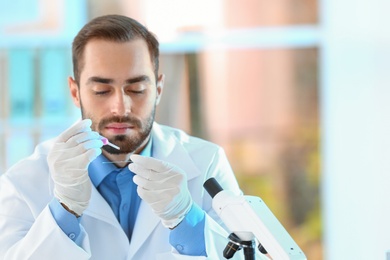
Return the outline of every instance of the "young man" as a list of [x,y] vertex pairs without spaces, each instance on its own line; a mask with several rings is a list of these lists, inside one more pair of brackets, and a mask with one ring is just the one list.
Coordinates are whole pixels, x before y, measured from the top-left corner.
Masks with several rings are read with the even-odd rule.
[[[74,78],[68,79],[71,96],[75,105],[81,109],[82,118],[56,138],[38,145],[33,154],[15,165],[0,177],[0,259],[198,259],[222,259],[223,250],[228,242],[228,234],[211,207],[211,199],[203,187],[203,182],[214,176],[224,188],[240,194],[240,190],[223,150],[217,145],[186,135],[183,131],[154,123],[155,111],[163,91],[164,75],[158,74],[159,56],[158,41],[146,28],[131,18],[115,15],[98,17],[85,25],[74,39],[72,50],[73,54]],[[119,150],[104,144],[103,135],[111,143],[118,146]]]

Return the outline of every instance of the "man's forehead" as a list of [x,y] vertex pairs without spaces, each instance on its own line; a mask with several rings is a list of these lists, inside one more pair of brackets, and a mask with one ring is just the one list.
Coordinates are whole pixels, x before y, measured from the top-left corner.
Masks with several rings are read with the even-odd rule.
[[110,77],[118,72],[114,70],[123,71],[123,69],[129,69],[133,70],[134,74],[141,75],[147,75],[152,79],[155,75],[155,69],[153,60],[151,58],[150,52],[146,41],[142,38],[136,38],[129,41],[121,42],[98,38],[94,38],[89,40],[84,49],[83,54],[80,60],[79,73],[79,79],[85,83],[86,78],[93,76],[97,76]]
[[84,54],[82,58],[84,63],[89,61],[98,62],[104,60],[108,62],[116,63],[125,62],[130,62],[137,59],[139,60],[150,61],[152,66],[152,60],[149,51],[148,47],[145,41],[141,39],[136,39],[131,41],[123,42],[118,42],[96,39],[89,42],[85,47]]

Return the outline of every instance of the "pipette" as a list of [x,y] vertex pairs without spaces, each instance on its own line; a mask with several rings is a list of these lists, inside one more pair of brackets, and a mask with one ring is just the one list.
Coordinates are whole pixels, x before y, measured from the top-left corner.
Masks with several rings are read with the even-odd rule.
[[109,140],[105,137],[100,135],[101,139],[102,140],[104,145],[108,145],[118,150],[120,150],[120,147],[117,146],[108,141]]

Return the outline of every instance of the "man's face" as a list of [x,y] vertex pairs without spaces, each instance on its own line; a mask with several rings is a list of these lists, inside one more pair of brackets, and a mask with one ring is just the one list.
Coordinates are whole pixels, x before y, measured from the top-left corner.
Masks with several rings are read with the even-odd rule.
[[98,132],[120,147],[120,152],[108,146],[103,147],[108,153],[125,154],[136,152],[147,143],[154,119],[156,106],[159,102],[163,86],[163,74],[159,77],[157,83],[155,78],[154,69],[147,46],[144,40],[138,39],[124,43],[120,43],[97,39],[93,39],[86,44],[83,59],[84,65],[80,74],[79,87],[73,79],[69,77],[69,85],[74,103],[81,109],[83,118],[90,118],[92,122],[92,129]]

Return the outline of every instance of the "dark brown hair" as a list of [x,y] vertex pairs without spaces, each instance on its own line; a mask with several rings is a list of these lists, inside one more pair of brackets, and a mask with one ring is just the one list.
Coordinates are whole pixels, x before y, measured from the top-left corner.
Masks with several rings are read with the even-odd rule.
[[144,26],[134,19],[125,16],[117,15],[107,15],[105,16],[97,17],[85,25],[79,32],[74,39],[72,46],[73,72],[76,81],[79,85],[81,71],[84,65],[83,62],[83,55],[85,47],[89,40],[94,39],[100,39],[117,42],[124,42],[131,41],[135,39],[144,39],[147,44],[152,63],[154,67],[154,72],[157,80],[158,76],[159,58],[159,43],[154,35]]

